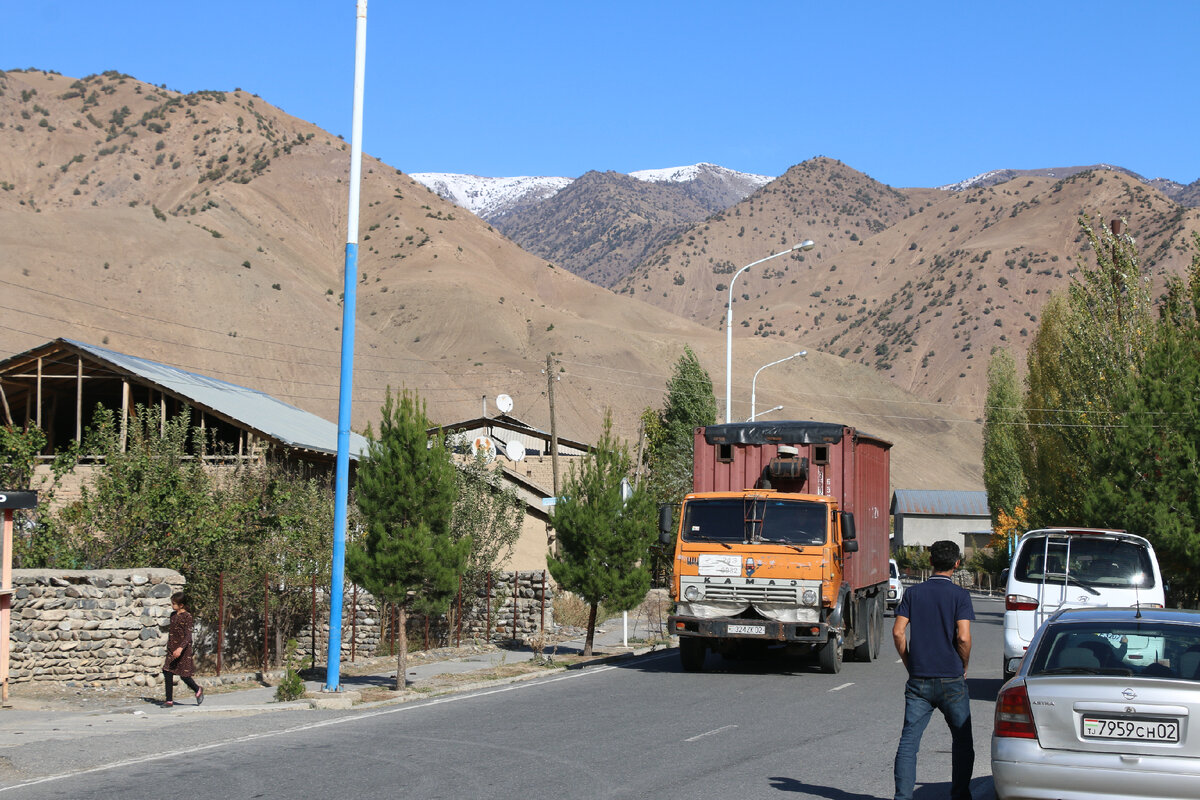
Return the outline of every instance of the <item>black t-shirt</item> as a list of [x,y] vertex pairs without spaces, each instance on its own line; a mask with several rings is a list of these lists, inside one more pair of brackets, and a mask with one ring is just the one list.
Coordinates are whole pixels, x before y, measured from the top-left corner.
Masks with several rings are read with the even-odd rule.
[[904,595],[895,612],[897,617],[906,617],[910,620],[908,665],[910,675],[915,678],[937,678],[960,677],[964,674],[962,661],[954,645],[958,620],[974,620],[975,616],[969,592],[954,584],[947,576],[935,575],[924,582],[910,588]]

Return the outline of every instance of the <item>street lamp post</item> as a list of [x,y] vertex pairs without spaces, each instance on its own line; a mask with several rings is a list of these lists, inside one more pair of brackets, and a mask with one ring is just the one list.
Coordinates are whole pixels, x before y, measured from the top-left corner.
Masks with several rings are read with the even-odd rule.
[[748,418],[747,422],[751,422],[758,416],[768,414],[782,409],[784,407],[781,405],[777,405],[769,409],[764,411],[753,415],[749,418]]
[[727,335],[726,370],[725,417],[725,422],[729,424],[732,420],[731,413],[731,380],[732,358],[732,308],[734,284],[738,276],[748,269],[757,265],[778,257],[797,251],[804,251],[811,250],[816,244],[811,240],[805,240],[788,249],[763,258],[746,265],[736,271],[730,282],[727,306],[727,317],[726,321]]
[[789,356],[767,364],[759,368],[755,373],[752,381],[751,412],[750,420],[754,420],[755,414],[756,386],[757,377],[760,373],[767,368],[796,358],[806,356],[807,352],[805,349]]

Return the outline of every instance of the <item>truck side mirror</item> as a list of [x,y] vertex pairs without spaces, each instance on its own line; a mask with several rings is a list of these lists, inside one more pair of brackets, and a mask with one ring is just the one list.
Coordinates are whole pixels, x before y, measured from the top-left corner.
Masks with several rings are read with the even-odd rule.
[[668,545],[672,542],[673,526],[673,507],[669,504],[661,504],[659,507],[659,542],[664,545]]
[[853,513],[849,512],[841,512],[841,518],[842,538],[843,542],[849,542],[856,539],[856,531],[854,517]]
[[843,540],[843,551],[846,553],[853,553],[859,551],[859,543],[855,540]]

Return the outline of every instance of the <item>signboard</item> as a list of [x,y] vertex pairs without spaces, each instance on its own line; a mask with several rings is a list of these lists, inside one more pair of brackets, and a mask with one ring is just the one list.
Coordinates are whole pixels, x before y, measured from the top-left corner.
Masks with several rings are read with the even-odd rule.
[[37,503],[37,491],[13,491],[0,489],[0,509],[30,509],[36,507]]

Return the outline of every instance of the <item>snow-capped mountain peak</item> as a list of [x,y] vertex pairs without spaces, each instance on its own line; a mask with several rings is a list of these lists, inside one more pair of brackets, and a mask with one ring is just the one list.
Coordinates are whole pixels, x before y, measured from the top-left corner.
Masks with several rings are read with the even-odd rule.
[[647,182],[662,183],[669,182],[682,183],[696,180],[705,172],[724,178],[738,178],[744,181],[762,186],[775,179],[771,177],[747,173],[742,173],[714,164],[705,162],[692,165],[668,168],[641,170],[629,173],[630,177]]
[[448,173],[414,173],[409,176],[426,186],[440,196],[468,210],[482,218],[489,219],[521,202],[542,200],[552,196],[574,180],[570,178],[560,177],[518,176],[514,177],[487,177]]

